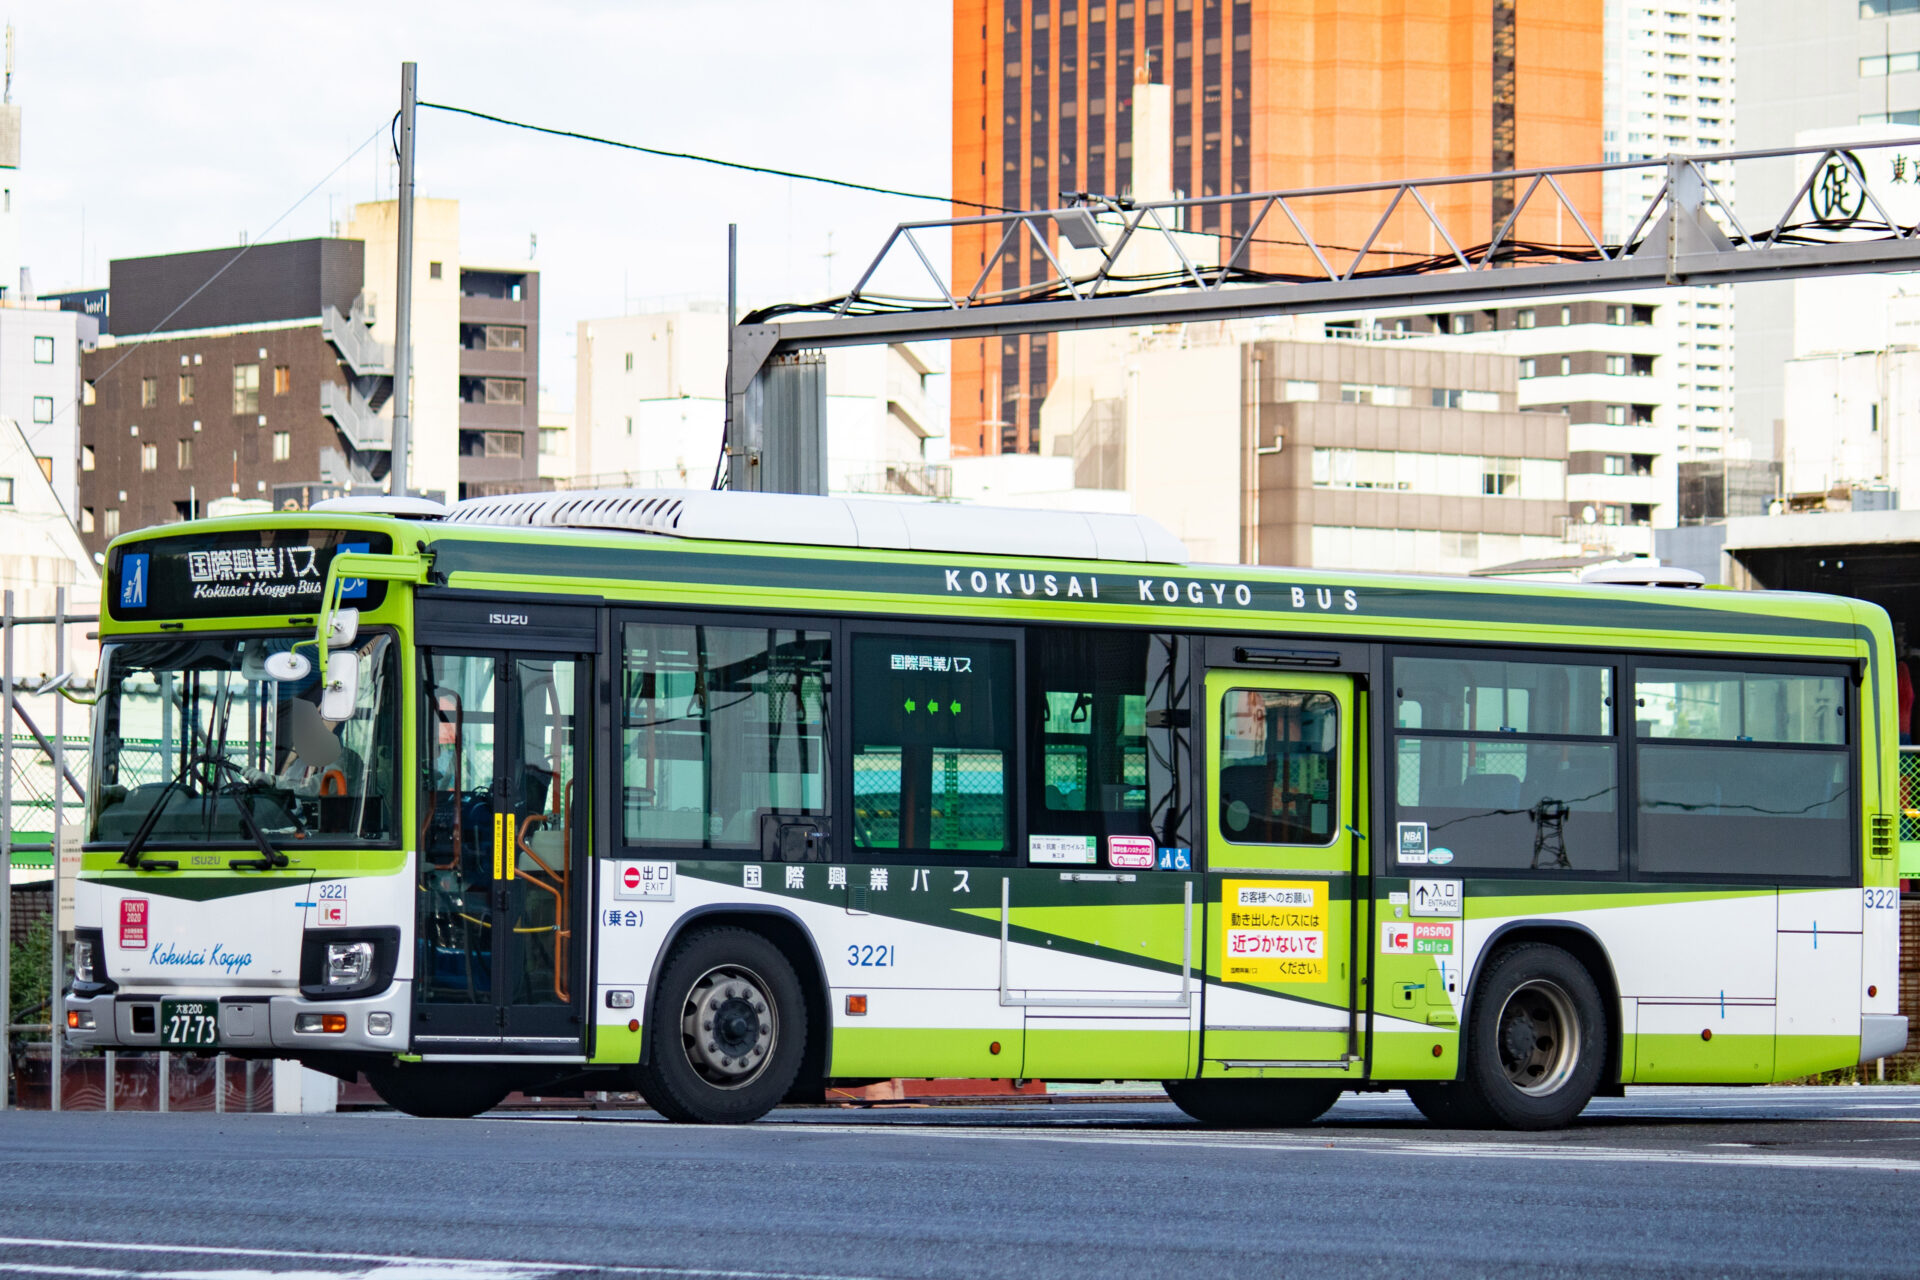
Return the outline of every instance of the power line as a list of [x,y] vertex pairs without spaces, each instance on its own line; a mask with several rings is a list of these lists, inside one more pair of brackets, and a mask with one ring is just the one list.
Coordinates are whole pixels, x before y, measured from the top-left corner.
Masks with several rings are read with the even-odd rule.
[[379,137],[390,126],[382,125],[369,134],[365,140],[308,189],[257,235],[250,237],[247,243],[145,333],[127,345],[127,350],[93,379],[97,383],[104,380],[142,345],[163,329],[168,322],[267,237],[302,205]]
[[1014,213],[1020,210],[953,197],[888,188],[811,174],[726,160],[694,153],[667,150],[570,130],[561,129],[514,120],[468,108],[422,101],[417,107],[443,111],[518,129],[618,148],[664,158],[683,160],[746,172],[793,179],[875,194],[962,206],[994,212]]

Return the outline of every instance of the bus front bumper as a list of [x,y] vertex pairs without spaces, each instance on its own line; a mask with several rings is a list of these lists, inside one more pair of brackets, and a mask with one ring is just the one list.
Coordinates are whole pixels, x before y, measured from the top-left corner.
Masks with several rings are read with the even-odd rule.
[[[64,998],[65,1041],[77,1047],[154,1050],[171,1047],[194,1052],[268,1053],[295,1059],[311,1053],[405,1053],[409,1037],[410,983],[397,980],[377,995],[356,999],[308,999],[296,993],[241,995],[173,989],[164,993],[119,991],[88,996],[69,994]],[[168,1046],[162,1043],[162,1001],[205,1000],[218,1006],[218,1034],[214,1045]]]

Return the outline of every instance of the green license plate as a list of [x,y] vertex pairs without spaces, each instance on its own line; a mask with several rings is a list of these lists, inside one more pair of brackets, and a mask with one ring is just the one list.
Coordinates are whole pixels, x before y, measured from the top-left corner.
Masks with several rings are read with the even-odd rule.
[[162,1000],[160,1008],[161,1043],[166,1047],[195,1048],[215,1047],[218,1036],[217,1002],[210,1000]]

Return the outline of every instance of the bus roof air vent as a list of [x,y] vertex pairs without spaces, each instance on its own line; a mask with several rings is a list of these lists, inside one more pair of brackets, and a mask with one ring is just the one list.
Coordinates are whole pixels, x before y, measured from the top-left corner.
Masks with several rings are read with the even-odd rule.
[[1642,586],[1687,589],[1697,589],[1705,586],[1705,578],[1696,571],[1649,562],[1600,566],[1586,570],[1579,580],[1588,585]]
[[324,499],[311,504],[312,512],[384,515],[416,520],[439,520],[447,517],[449,509],[442,504],[425,498],[375,494]]
[[988,507],[955,504],[727,491],[625,489],[538,493],[473,499],[457,504],[446,518],[449,524],[590,529],[730,541],[1185,565],[1189,559],[1185,546],[1154,520],[1139,515]]

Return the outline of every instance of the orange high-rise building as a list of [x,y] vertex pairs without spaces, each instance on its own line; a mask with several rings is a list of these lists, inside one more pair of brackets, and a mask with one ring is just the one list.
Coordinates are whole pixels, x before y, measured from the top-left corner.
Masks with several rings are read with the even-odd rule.
[[[1133,87],[1137,80],[1172,87],[1172,189],[1202,196],[1593,162],[1601,159],[1602,0],[1130,0],[953,0],[953,189],[957,200],[1026,210],[1059,207],[1068,191],[1118,196],[1167,188],[1168,176],[1133,174]],[[1047,335],[953,343],[951,441],[955,455],[1035,451],[1051,367]],[[1486,183],[1428,194],[1450,230],[1484,244],[1518,193]],[[1360,246],[1385,208],[1384,196],[1318,201],[1303,220],[1322,244]],[[1422,214],[1412,208],[1383,228],[1368,268],[1447,251]],[[1535,195],[1513,231],[1523,241],[1582,242],[1577,227],[1554,200]],[[952,270],[961,290],[972,284],[999,236],[993,229],[955,233]],[[999,264],[982,290],[1012,289],[1050,273],[1044,255],[1032,251]],[[1188,230],[1244,231],[1249,205],[1205,208],[1188,221]],[[1562,183],[1589,226],[1601,226],[1598,176]],[[1251,262],[1264,270],[1312,270],[1305,252],[1267,245]],[[1260,238],[1291,239],[1290,230],[1269,221]],[[956,217],[979,212],[956,204]]]

